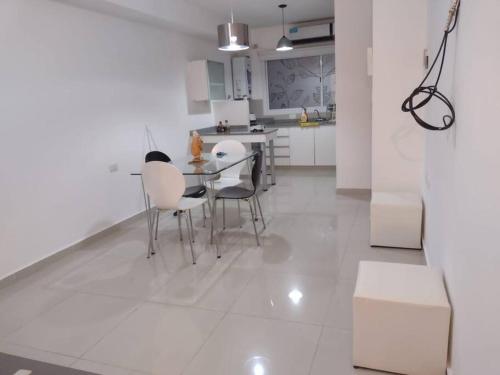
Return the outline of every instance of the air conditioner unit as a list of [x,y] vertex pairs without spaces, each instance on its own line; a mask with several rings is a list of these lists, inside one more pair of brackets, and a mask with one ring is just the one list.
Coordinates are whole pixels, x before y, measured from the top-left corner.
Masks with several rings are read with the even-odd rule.
[[325,44],[334,42],[335,38],[334,33],[334,22],[333,18],[326,19],[293,24],[289,29],[289,37],[292,41],[294,46],[308,45],[313,44]]

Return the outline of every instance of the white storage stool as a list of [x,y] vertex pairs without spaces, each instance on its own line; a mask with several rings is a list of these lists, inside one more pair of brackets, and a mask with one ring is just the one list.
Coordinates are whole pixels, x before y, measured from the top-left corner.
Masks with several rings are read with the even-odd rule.
[[441,274],[426,266],[363,261],[360,262],[355,292],[353,298],[353,362],[354,366],[412,375],[444,375],[446,371],[449,330],[451,311]]
[[414,193],[392,192],[375,192],[372,194],[370,214],[370,246],[377,246],[407,248],[421,249],[422,211],[422,202],[420,196]]

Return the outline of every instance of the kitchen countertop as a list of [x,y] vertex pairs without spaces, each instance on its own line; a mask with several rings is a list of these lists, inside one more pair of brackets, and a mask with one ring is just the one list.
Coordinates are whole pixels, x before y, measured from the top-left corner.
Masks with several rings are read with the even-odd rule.
[[213,135],[221,136],[240,135],[256,135],[269,134],[277,131],[277,128],[273,126],[271,127],[266,127],[263,132],[250,132],[247,125],[232,125],[229,130],[231,131],[218,133],[216,130],[218,128],[215,126],[199,129],[195,130],[202,136]]
[[[297,120],[280,120],[266,119],[263,121],[257,121],[258,124],[264,124],[266,129],[262,132],[250,132],[247,125],[232,125],[229,132],[225,132],[219,133],[216,131],[217,127],[215,126],[204,128],[199,129],[195,130],[202,136],[213,135],[218,135],[222,136],[227,135],[241,135],[264,134],[269,134],[273,132],[277,131],[278,128],[287,128],[300,127],[300,126]],[[313,128],[319,126],[336,126],[336,119],[321,122],[316,126],[310,126]],[[312,119],[311,122],[315,122]]]
[[[259,124],[264,124],[266,128],[285,128],[300,127],[299,122],[299,120],[282,120],[266,119],[257,120],[258,125]],[[320,121],[318,126],[335,126],[336,124],[336,120],[334,119],[330,120],[321,122]],[[314,118],[309,121],[314,122]],[[315,127],[317,126],[313,126],[311,127]]]

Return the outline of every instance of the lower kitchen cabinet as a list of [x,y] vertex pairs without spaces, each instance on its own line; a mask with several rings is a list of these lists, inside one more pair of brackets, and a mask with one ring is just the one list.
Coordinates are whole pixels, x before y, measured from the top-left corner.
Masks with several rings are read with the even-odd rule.
[[337,127],[325,125],[324,126],[305,128],[298,127],[289,129],[289,142],[290,166],[336,166],[335,133]]
[[295,166],[315,166],[315,141],[314,128],[308,128],[294,127],[289,129],[290,157],[290,165]]
[[321,126],[314,129],[315,133],[315,165],[320,166],[332,166],[336,165],[336,126]]

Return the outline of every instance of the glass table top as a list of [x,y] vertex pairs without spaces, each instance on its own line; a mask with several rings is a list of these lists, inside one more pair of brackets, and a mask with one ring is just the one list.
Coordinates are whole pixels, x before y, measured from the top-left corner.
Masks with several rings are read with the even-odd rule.
[[[192,162],[192,156],[190,155],[172,160],[172,164],[178,168],[183,175],[203,175],[208,176],[217,174],[235,165],[245,161],[253,157],[257,153],[254,151],[250,151],[243,154],[239,153],[236,155],[227,154],[221,157],[207,153],[202,153],[202,162]],[[131,175],[142,175],[138,172],[136,173],[131,173]]]

